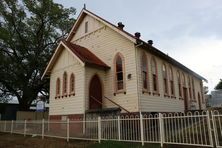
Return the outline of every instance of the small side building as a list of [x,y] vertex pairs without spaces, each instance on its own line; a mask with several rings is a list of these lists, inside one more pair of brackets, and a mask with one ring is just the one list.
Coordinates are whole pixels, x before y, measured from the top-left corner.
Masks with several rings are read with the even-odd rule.
[[210,107],[222,107],[222,90],[215,90],[210,92],[212,93],[206,97],[207,99],[206,98],[207,102],[207,105]]

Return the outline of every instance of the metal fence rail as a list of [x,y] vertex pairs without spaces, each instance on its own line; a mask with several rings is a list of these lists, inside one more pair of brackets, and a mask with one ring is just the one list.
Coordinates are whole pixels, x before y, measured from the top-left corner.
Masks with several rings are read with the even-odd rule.
[[127,116],[128,115],[123,116],[101,117],[84,120],[79,120],[71,121],[68,119],[64,121],[41,120],[37,121],[0,121],[0,131],[5,132],[21,134],[25,135],[35,135],[45,137],[54,137],[67,139],[68,142],[70,138],[71,139],[93,140],[97,141],[106,140],[120,141],[141,142],[143,146],[145,143],[160,143],[161,147],[165,144],[169,144],[190,145],[206,147],[213,147],[215,142],[215,147],[222,147],[222,115],[217,111],[212,111],[211,113],[207,112],[184,113],[166,114],[162,114],[148,115],[144,114]]

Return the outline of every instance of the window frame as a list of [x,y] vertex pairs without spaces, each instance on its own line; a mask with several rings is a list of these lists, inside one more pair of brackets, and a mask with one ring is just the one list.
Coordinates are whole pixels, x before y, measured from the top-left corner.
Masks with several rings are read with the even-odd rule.
[[[126,80],[125,73],[125,60],[123,56],[119,51],[115,56],[113,61],[114,65],[113,63],[114,67],[114,95],[119,94],[117,93],[122,93],[126,94],[126,85],[125,78]],[[118,78],[117,75],[117,67],[116,69],[117,65],[117,59],[119,58],[121,59],[122,67],[122,79],[123,77],[122,83],[123,87],[122,89],[118,89],[118,85],[119,81],[116,79]]]
[[67,96],[67,93],[68,89],[67,91],[68,87],[67,88],[68,80],[68,75],[66,71],[63,73],[63,96],[67,97],[65,96]]
[[196,98],[197,100],[196,95],[195,85],[194,82],[195,84],[193,76],[191,81],[192,85],[192,89],[193,93],[192,91],[193,97],[193,101],[196,102],[197,102]]
[[61,82],[59,76],[56,80],[56,93],[55,98],[60,98],[60,92]]
[[[173,69],[172,66],[169,66],[169,74],[170,88],[170,93],[171,97],[175,97],[175,92],[174,79]],[[172,76],[172,80],[171,78]]]
[[192,90],[191,77],[190,76],[186,77],[188,78],[188,84],[189,96],[190,100],[193,100]]
[[[168,83],[168,72],[167,67],[165,63],[163,63],[162,66],[162,70],[163,84],[163,88],[164,96],[168,96],[169,92]],[[164,70],[165,68],[165,72]]]
[[[152,81],[153,95],[160,95],[159,92],[158,76],[158,74],[157,63],[155,57],[152,57],[151,60],[151,67]],[[154,75],[153,67],[155,67],[155,73]],[[154,89],[155,87],[156,85],[156,90]],[[154,76],[155,74],[155,78]],[[154,84],[155,83],[157,84]]]
[[84,32],[87,33],[88,33],[88,21],[86,21],[85,24]]
[[70,95],[75,95],[75,77],[74,73],[71,73],[70,78]]
[[178,89],[179,95],[179,99],[182,99],[182,90],[181,79],[181,75],[179,70],[177,70],[177,75]]
[[[142,92],[145,93],[145,92],[150,93],[149,79],[149,75],[148,62],[147,54],[144,52],[143,51],[141,58],[141,71],[142,85]],[[145,77],[146,79],[144,80],[144,74],[145,72],[146,77]],[[145,89],[144,84],[146,84],[146,88]],[[145,66],[145,70],[144,68]]]

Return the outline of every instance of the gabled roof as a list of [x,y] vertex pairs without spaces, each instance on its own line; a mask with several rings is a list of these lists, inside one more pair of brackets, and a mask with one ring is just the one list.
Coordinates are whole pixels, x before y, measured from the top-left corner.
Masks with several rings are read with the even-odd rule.
[[207,79],[206,79],[193,71],[188,68],[171,57],[167,55],[161,51],[147,43],[139,39],[137,41],[137,45],[144,49],[149,51],[151,53],[165,60],[170,63],[176,67],[178,67],[188,73],[194,75],[194,76],[207,82]]
[[46,75],[50,74],[51,70],[52,70],[53,66],[61,53],[63,49],[67,49],[79,62],[80,60],[81,65],[86,66],[91,66],[104,69],[105,70],[111,68],[106,64],[94,54],[89,50],[86,48],[72,43],[64,40],[60,42],[48,64],[42,76],[42,78]]
[[171,57],[167,55],[158,49],[153,46],[152,46],[146,42],[138,38],[137,38],[132,34],[122,29],[121,29],[115,25],[106,20],[99,16],[93,13],[88,10],[84,9],[83,8],[80,14],[77,19],[77,20],[69,34],[66,40],[71,40],[71,39],[74,35],[76,31],[76,30],[86,15],[89,15],[98,20],[102,22],[106,25],[113,29],[115,31],[116,31],[121,34],[125,37],[129,39],[131,41],[136,45],[137,45],[141,43],[143,44],[140,47],[145,49],[152,53],[153,54],[161,58],[162,58],[167,61],[173,65],[182,69],[186,72],[191,74],[198,78],[203,80],[207,82],[207,81],[205,78],[194,72],[188,68]]
[[89,50],[86,48],[79,45],[74,44],[70,42],[63,40],[65,41],[62,41],[75,55],[79,57],[79,59],[87,65],[96,66],[107,69],[111,68],[106,64],[94,54]]
[[70,41],[73,37],[75,35],[76,31],[81,23],[85,16],[88,15],[96,19],[97,20],[98,20],[107,26],[111,28],[115,31],[119,33],[130,40],[131,41],[135,43],[136,43],[136,37],[133,35],[129,33],[124,30],[121,29],[115,25],[106,20],[99,16],[88,10],[83,8],[78,17],[77,16],[77,20],[73,26],[67,38],[65,39],[68,41]]
[[[137,38],[133,35],[111,23],[97,15],[93,13],[88,10],[84,9],[83,8],[79,15],[68,36],[66,39],[66,41],[63,41],[63,44],[69,48],[74,54],[76,56],[84,63],[90,65],[94,65],[105,68],[108,68],[108,66],[92,53],[87,49],[83,47],[70,43],[70,41],[73,37],[75,35],[76,31],[81,23],[85,16],[88,15],[103,23],[112,29],[128,39],[132,42],[138,47],[138,46],[142,48],[147,50],[153,54],[165,60],[176,67],[183,69],[184,71],[193,75],[198,78],[203,80],[207,82],[207,80],[203,77],[194,72],[188,68],[171,57],[167,55],[158,49],[144,41],[138,38]],[[45,71],[42,77],[44,76],[46,71]],[[85,51],[81,51],[82,48]],[[71,50],[72,48],[76,50]],[[48,68],[49,64],[47,67]]]

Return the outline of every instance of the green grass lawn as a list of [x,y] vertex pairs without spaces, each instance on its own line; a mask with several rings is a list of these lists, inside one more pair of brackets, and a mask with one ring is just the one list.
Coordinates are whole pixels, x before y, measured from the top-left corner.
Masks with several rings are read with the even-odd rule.
[[145,144],[143,147],[141,143],[130,143],[126,142],[110,141],[101,141],[101,143],[96,143],[89,146],[89,148],[160,148],[160,144]]

